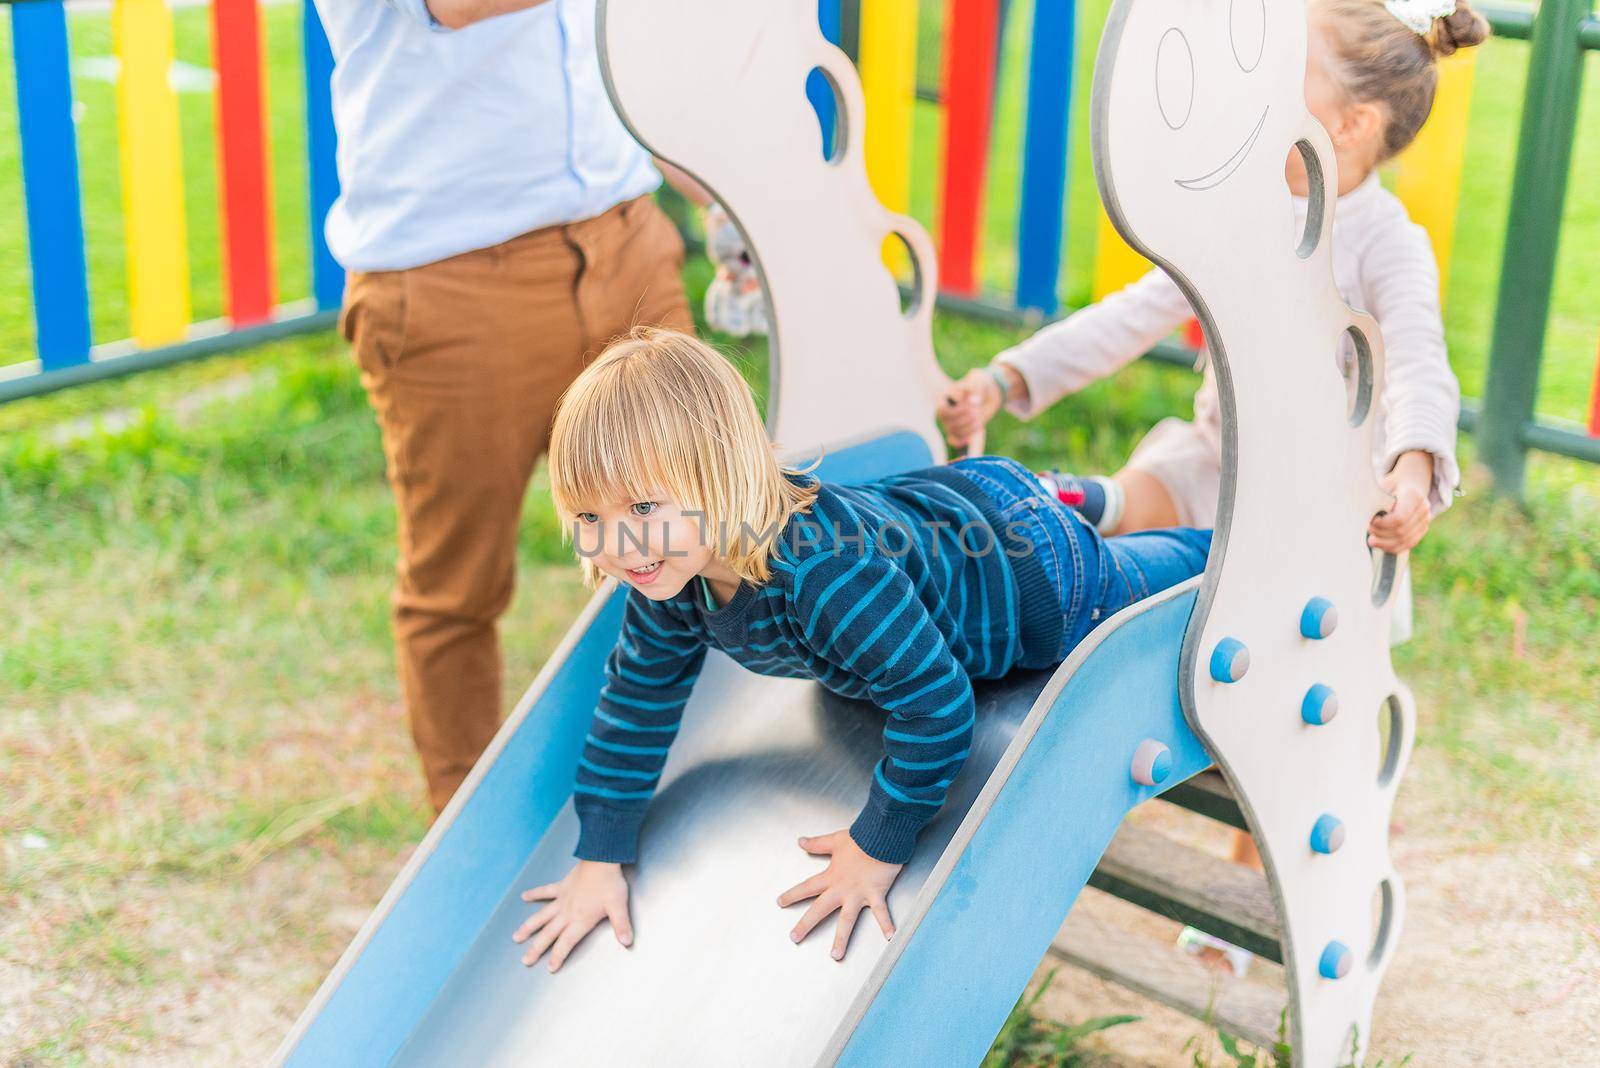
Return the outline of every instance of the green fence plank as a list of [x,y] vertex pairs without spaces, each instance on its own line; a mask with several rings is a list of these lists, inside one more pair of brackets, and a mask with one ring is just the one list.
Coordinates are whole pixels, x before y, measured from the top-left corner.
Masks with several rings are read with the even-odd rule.
[[1485,390],[1479,454],[1491,472],[1496,492],[1520,499],[1524,486],[1527,428],[1532,425],[1556,263],[1562,211],[1575,135],[1584,62],[1577,35],[1593,0],[1544,0],[1533,23],[1530,61]]

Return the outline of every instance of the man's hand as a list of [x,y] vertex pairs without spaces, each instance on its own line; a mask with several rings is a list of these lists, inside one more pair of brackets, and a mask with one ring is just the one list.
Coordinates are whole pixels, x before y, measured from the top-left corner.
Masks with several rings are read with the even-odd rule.
[[836,911],[840,913],[831,954],[836,961],[843,960],[855,923],[863,910],[870,909],[886,939],[895,933],[885,896],[902,869],[902,865],[886,863],[870,857],[855,844],[846,829],[823,836],[799,839],[799,846],[809,854],[830,857],[827,869],[786,891],[777,899],[782,908],[810,899],[815,899],[790,934],[792,940],[798,944],[823,920]]
[[609,919],[619,944],[630,947],[633,936],[628,909],[628,885],[619,864],[581,861],[559,882],[530,889],[522,894],[523,901],[550,901],[517,930],[513,937],[518,944],[534,939],[521,960],[530,967],[549,949],[548,971],[555,973],[579,942],[603,920]]
[[660,158],[653,158],[653,162],[667,183],[671,187],[697,207],[704,209],[714,203],[714,199],[708,190],[686,171]]
[[547,0],[425,0],[426,5],[434,20],[447,29],[460,29],[485,19],[537,6]]
[[1394,496],[1395,502],[1389,509],[1376,515],[1369,523],[1368,544],[1374,548],[1394,554],[1408,551],[1421,541],[1430,526],[1432,514],[1429,498],[1433,477],[1433,456],[1425,452],[1413,451],[1402,454],[1391,471],[1380,481],[1383,488]]

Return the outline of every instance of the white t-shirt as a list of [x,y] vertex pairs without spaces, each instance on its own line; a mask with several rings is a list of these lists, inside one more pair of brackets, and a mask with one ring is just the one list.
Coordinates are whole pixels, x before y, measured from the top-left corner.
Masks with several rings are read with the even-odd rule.
[[595,217],[618,203],[651,192],[661,181],[648,156],[625,130],[604,91],[595,45],[595,0],[554,0],[449,32],[434,22],[423,0],[315,0],[336,61],[332,82],[341,193],[327,220],[326,235],[332,255],[349,271],[401,270],[503,242],[530,230]]
[[[1434,455],[1434,478],[1429,498],[1435,514],[1449,506],[1460,478],[1455,449],[1460,387],[1449,365],[1440,311],[1438,270],[1427,232],[1410,220],[1399,200],[1381,186],[1375,174],[1338,200],[1333,225],[1332,262],[1337,288],[1347,303],[1374,316],[1380,328],[1386,355],[1386,385],[1377,402],[1373,462],[1379,477],[1388,471],[1401,453],[1420,449]],[[1195,315],[1178,286],[1159,268],[1103,300],[1043,329],[996,358],[1015,368],[1028,384],[1028,400],[1014,399],[1007,408],[1018,416],[1029,419],[1056,401],[1129,364]],[[1221,412],[1214,376],[1207,360],[1195,403],[1195,428],[1221,455]],[[1307,201],[1295,196],[1296,230],[1304,225]]]

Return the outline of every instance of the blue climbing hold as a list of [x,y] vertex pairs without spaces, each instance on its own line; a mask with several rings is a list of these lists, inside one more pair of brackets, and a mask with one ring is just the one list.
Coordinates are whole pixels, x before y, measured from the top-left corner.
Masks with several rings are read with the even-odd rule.
[[1325,638],[1332,634],[1338,623],[1337,611],[1332,602],[1322,597],[1313,597],[1307,602],[1300,619],[1300,632],[1305,638],[1316,640]]
[[1172,755],[1167,746],[1153,739],[1146,739],[1136,748],[1131,767],[1131,774],[1136,783],[1147,786],[1156,786],[1165,782],[1170,776],[1172,769]]
[[1233,683],[1239,681],[1248,671],[1250,662],[1248,649],[1242,642],[1230,637],[1224,637],[1217,643],[1210,660],[1210,673],[1213,679],[1222,683]]
[[1324,813],[1316,820],[1310,834],[1310,846],[1316,852],[1322,854],[1332,854],[1344,845],[1346,831],[1344,823],[1332,814]]
[[1320,975],[1324,978],[1332,980],[1341,979],[1347,975],[1351,967],[1353,956],[1348,946],[1336,940],[1328,943],[1321,955],[1318,968]]
[[1307,724],[1320,726],[1329,723],[1338,714],[1338,699],[1336,693],[1329,687],[1320,683],[1311,686],[1304,697],[1301,710],[1302,718]]

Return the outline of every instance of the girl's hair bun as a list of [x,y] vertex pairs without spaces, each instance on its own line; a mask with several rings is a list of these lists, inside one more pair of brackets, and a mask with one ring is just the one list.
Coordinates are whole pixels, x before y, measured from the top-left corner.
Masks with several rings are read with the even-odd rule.
[[1447,57],[1462,49],[1479,45],[1490,36],[1490,26],[1486,19],[1472,8],[1468,0],[1456,0],[1456,8],[1451,14],[1436,19],[1428,39],[1433,55],[1438,58]]

